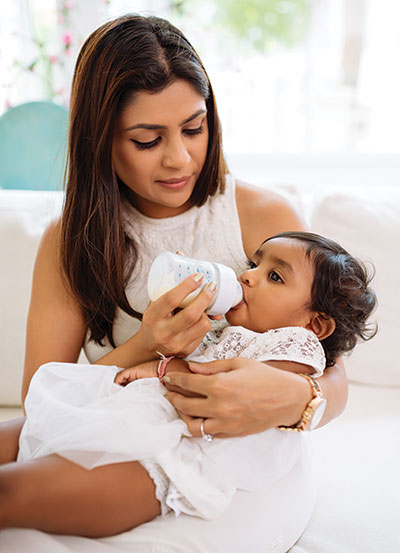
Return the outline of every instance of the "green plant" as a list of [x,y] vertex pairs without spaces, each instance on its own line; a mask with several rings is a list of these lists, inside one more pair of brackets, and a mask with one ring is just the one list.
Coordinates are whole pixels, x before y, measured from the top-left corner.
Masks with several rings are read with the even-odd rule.
[[260,52],[264,52],[276,44],[286,47],[290,47],[296,44],[303,38],[308,27],[310,16],[310,0],[209,0],[173,0],[172,5],[173,10],[180,15],[198,10],[205,9],[206,3],[213,13],[212,18],[213,22],[238,38],[246,45]]

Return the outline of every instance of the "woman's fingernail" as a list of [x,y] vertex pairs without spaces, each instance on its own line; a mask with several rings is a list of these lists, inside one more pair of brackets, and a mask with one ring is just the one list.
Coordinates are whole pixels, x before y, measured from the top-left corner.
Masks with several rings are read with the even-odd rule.
[[203,278],[205,276],[201,273],[196,273],[193,278],[196,282],[200,282]]
[[212,281],[208,283],[206,287],[208,291],[214,294],[217,288],[217,283],[214,281]]
[[166,375],[165,375],[161,378],[159,379],[164,383],[170,383],[171,381],[170,377]]

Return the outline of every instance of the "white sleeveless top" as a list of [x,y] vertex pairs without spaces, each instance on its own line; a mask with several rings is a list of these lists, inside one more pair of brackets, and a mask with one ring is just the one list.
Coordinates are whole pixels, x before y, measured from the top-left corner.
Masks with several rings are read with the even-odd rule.
[[[136,311],[143,313],[149,302],[147,291],[147,277],[154,258],[163,251],[180,251],[190,257],[222,263],[232,268],[238,276],[246,267],[247,258],[243,247],[240,224],[237,210],[235,192],[235,178],[231,175],[227,175],[225,193],[209,197],[205,204],[200,207],[195,206],[183,213],[174,217],[156,219],[145,216],[129,204],[125,205],[124,215],[126,232],[134,241],[138,256],[131,279],[127,286],[126,292],[129,303]],[[137,332],[141,322],[117,308],[113,329],[114,341],[118,347]],[[113,349],[106,338],[102,339],[106,345],[102,347],[87,339],[84,348],[88,360],[92,363]]]

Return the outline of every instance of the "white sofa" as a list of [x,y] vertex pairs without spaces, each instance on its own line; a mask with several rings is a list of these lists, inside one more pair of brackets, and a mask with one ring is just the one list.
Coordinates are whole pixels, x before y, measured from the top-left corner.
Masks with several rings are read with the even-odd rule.
[[[347,362],[350,390],[348,406],[344,414],[336,421],[312,434],[319,479],[319,493],[315,512],[307,529],[290,553],[400,553],[400,478],[398,467],[400,452],[400,375],[399,356],[396,346],[398,321],[400,310],[400,188],[332,188],[303,194],[294,187],[286,187],[282,191],[291,197],[305,212],[314,230],[338,240],[354,254],[374,262],[376,269],[375,287],[380,304],[376,316],[380,329],[379,334],[369,343],[361,344]],[[0,421],[20,414],[19,400],[23,361],[25,324],[34,258],[40,237],[47,223],[61,210],[62,194],[54,192],[15,191],[0,190],[0,335],[3,339],[0,367]],[[3,540],[4,553],[80,551],[79,542],[71,538],[61,541],[53,537],[44,545],[35,533],[24,534],[19,541]],[[135,553],[135,549],[115,548],[108,542],[107,551],[129,551]],[[0,549],[3,550],[0,531]]]

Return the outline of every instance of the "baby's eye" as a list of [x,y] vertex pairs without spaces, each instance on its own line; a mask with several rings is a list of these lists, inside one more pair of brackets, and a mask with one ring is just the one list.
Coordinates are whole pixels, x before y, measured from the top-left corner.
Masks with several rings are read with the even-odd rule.
[[257,265],[254,261],[250,260],[249,261],[248,259],[247,264],[250,269],[253,269],[257,267]]
[[275,271],[271,271],[268,276],[269,276],[270,279],[276,282],[284,283],[283,282],[283,281],[279,274]]

